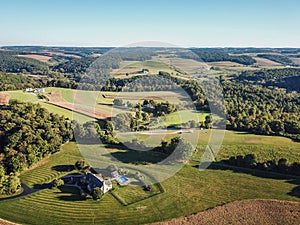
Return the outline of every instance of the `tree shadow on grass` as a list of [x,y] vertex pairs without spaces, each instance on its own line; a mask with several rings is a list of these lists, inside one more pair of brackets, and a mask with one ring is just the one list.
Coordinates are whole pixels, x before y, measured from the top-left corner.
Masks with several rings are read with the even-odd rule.
[[[295,187],[289,192],[287,194],[291,196],[300,198],[300,177],[294,176],[295,175],[282,174],[274,172],[266,171],[255,169],[238,167],[234,166],[227,165],[223,163],[218,162],[214,162],[210,164],[210,166],[206,169],[217,170],[221,170],[225,171],[228,170],[232,171],[236,173],[240,173],[249,174],[253,176],[270,179],[285,180],[285,182],[296,185],[299,185]],[[199,168],[199,164],[192,167]]]
[[67,201],[82,201],[86,200],[86,198],[80,195],[80,192],[78,188],[74,187],[65,186],[61,186],[57,188],[62,192],[55,192],[59,194],[63,193],[67,195],[63,195],[56,197],[60,200]]
[[113,152],[107,155],[108,156],[112,156],[118,160],[124,163],[144,164],[153,163],[157,163],[162,161],[166,156],[157,152],[150,151],[146,152],[144,151],[126,150],[127,151]]
[[33,186],[33,189],[40,190],[44,189],[48,189],[52,188],[53,184],[52,186],[52,182],[49,183],[38,184],[34,184]]
[[160,152],[155,148],[154,149],[146,147],[145,148],[140,150],[136,150],[128,149],[128,147],[122,144],[116,145],[111,145],[107,144],[106,147],[108,148],[112,148],[120,150],[121,151],[112,152],[108,154],[104,155],[105,156],[111,158],[111,156],[120,161],[124,163],[144,164],[148,164],[157,163],[163,161],[166,157],[167,159],[168,155]]
[[289,195],[300,198],[300,180],[292,180],[290,181],[286,181],[289,183],[299,185],[295,187],[289,192],[288,193]]
[[98,103],[98,105],[111,106],[112,108],[113,104],[111,103]]
[[74,170],[74,165],[55,165],[57,166],[53,166],[51,169],[56,171],[59,172],[69,172],[73,170]]

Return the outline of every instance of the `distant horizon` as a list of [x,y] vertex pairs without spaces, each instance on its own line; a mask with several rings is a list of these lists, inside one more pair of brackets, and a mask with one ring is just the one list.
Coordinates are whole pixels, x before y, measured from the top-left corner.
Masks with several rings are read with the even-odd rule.
[[157,46],[125,46],[127,45],[121,46],[116,46],[110,45],[112,46],[98,45],[93,46],[67,45],[41,45],[39,44],[35,45],[25,44],[22,44],[18,45],[0,45],[0,48],[9,47],[48,47],[53,48],[57,47],[57,48],[61,47],[80,48],[103,48],[101,47],[108,48],[118,48],[137,47],[150,47],[157,48],[155,47],[174,48],[218,48],[222,49],[231,48],[238,48],[242,49],[247,48],[259,49],[263,48],[270,49],[289,49],[287,48],[294,49],[300,49],[300,45],[299,47],[292,47],[286,46],[288,47],[274,46],[273,47],[267,46],[175,46],[171,47]]

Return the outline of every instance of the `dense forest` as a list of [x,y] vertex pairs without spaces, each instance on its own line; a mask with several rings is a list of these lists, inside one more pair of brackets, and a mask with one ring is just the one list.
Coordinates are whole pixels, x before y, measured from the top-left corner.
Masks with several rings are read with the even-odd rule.
[[0,174],[0,194],[10,194],[15,192],[19,187],[18,173],[36,163],[44,157],[60,150],[61,144],[73,139],[73,132],[71,128],[71,123],[64,118],[56,114],[50,113],[39,105],[28,103],[11,102],[9,109],[0,109],[0,153],[1,157]]
[[284,68],[282,69],[264,69],[257,71],[247,71],[243,72],[238,76],[234,79],[238,82],[245,84],[252,85],[250,84],[258,85],[262,85],[267,87],[270,86],[274,86],[282,88],[286,88],[289,92],[294,90],[300,92],[300,88],[299,84],[300,78],[300,69],[298,68]]
[[47,74],[49,69],[46,63],[41,62],[37,60],[27,58],[23,58],[15,56],[7,55],[1,55],[0,58],[0,70],[1,72],[20,73],[27,73],[34,74],[43,75]]
[[[225,61],[230,61],[246,65],[251,65],[255,63],[256,62],[252,57],[245,55],[231,55],[221,49],[218,50],[214,49],[205,49],[207,50],[199,49],[192,49],[192,52],[196,54],[198,56],[196,57],[194,56],[189,53],[186,57],[188,58],[191,57],[197,60],[203,61],[206,62]],[[183,57],[185,56],[183,55],[182,55]]]
[[28,88],[33,88],[42,87],[45,85],[41,80],[35,79],[30,78],[24,75],[9,74],[5,73],[0,73],[0,81],[1,79],[0,87],[0,91],[18,90]]
[[227,128],[236,130],[247,131],[259,134],[276,135],[281,135],[290,137],[296,140],[300,140],[300,123],[299,119],[300,105],[300,93],[287,93],[282,90],[273,90],[257,86],[251,86],[240,84],[236,84],[232,82],[225,82],[223,85],[226,104],[227,116]]
[[2,47],[2,49],[23,53],[27,53],[36,52],[40,54],[40,53],[49,52],[56,52],[75,55],[83,57],[88,57],[94,54],[103,54],[112,49],[114,48],[112,47],[57,47],[37,46],[4,46],[6,47]]
[[75,58],[57,65],[53,66],[52,69],[54,71],[64,73],[69,73],[82,74],[86,72],[86,71],[94,60],[95,62],[96,58],[90,57],[88,58]]

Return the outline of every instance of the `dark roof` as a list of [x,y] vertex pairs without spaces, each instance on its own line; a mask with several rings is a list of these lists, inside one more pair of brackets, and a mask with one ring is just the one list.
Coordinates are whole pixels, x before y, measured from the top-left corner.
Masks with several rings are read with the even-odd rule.
[[103,182],[99,179],[101,178],[96,177],[95,175],[91,173],[86,173],[88,174],[83,175],[83,178],[87,180],[94,188],[97,187],[101,188],[103,186]]

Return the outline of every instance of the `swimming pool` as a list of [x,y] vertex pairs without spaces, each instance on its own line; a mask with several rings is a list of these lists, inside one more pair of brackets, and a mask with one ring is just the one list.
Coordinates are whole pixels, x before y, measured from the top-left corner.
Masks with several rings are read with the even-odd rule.
[[122,176],[118,177],[120,178],[120,180],[122,183],[126,183],[128,180],[126,177]]

